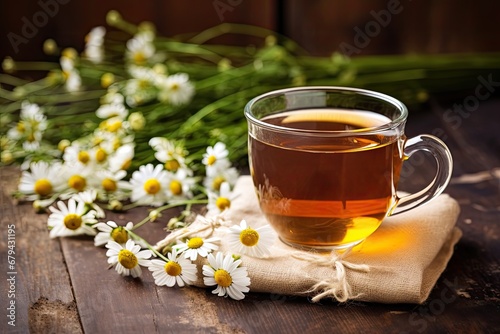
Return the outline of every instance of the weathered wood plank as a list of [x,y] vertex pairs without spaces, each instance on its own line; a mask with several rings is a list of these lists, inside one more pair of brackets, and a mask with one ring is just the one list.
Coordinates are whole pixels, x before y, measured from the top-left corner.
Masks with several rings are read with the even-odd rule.
[[[71,281],[65,263],[60,244],[58,240],[50,240],[47,230],[47,215],[34,213],[31,203],[14,204],[10,194],[16,189],[20,174],[17,168],[3,166],[0,170],[1,189],[0,194],[1,213],[0,224],[2,236],[0,240],[0,267],[4,272],[2,276],[13,277],[15,283],[11,289],[6,279],[0,279],[0,286],[2,305],[2,319],[0,327],[13,333],[40,332],[79,333],[81,328],[71,287]],[[15,231],[15,267],[11,270],[8,263],[8,254],[7,241],[9,228]],[[7,324],[6,304],[15,301],[15,328]],[[8,294],[9,290],[15,290],[11,299]],[[11,276],[8,272],[15,272]]]

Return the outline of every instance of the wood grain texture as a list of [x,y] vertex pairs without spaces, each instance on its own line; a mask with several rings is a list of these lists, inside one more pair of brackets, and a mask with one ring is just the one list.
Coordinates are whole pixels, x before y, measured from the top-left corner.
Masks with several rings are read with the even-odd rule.
[[[86,333],[123,332],[156,333],[316,333],[331,332],[354,333],[439,333],[443,332],[492,333],[500,331],[499,246],[499,180],[493,169],[500,167],[499,147],[500,139],[496,126],[500,121],[498,110],[500,103],[499,99],[482,102],[474,113],[455,128],[442,117],[445,111],[464,99],[435,102],[427,111],[412,112],[407,127],[407,136],[432,132],[436,129],[442,129],[441,137],[451,149],[455,163],[454,179],[445,191],[459,201],[462,210],[457,224],[464,232],[447,267],[425,303],[421,305],[401,304],[396,305],[354,302],[342,304],[326,300],[316,304],[310,303],[308,299],[264,293],[259,294],[250,292],[244,300],[237,301],[212,295],[211,288],[175,288],[157,287],[147,269],[139,279],[120,277],[113,269],[107,270],[105,249],[94,247],[92,238],[85,237],[50,240],[45,229],[46,215],[34,215],[29,203],[14,204],[7,195],[15,188],[19,172],[13,167],[0,168],[2,180],[2,210],[1,231],[5,235],[5,225],[14,222],[19,227],[18,244],[19,255],[18,280],[19,297],[18,332],[26,332],[34,311],[45,320],[44,325],[62,332],[82,331]],[[419,188],[434,174],[432,169],[416,163],[414,173],[409,173],[401,186],[410,190]],[[140,228],[139,233],[152,243],[165,236],[164,227],[169,217],[168,212],[158,222]],[[108,213],[107,218],[121,224],[142,219],[148,212],[148,208],[137,208],[126,214]],[[71,311],[73,302],[81,322],[62,322],[63,309]],[[481,182],[464,183],[460,177],[489,171]],[[2,238],[0,266],[5,269],[5,238]],[[43,298],[58,310],[53,314]]]
[[[6,278],[0,279],[0,286],[2,305],[2,320],[0,324],[0,328],[8,329],[10,333],[25,333],[29,329],[40,329],[47,332],[77,333],[81,330],[71,286],[71,280],[67,269],[59,240],[51,240],[47,232],[47,215],[34,213],[31,203],[15,204],[10,194],[16,189],[20,174],[16,168],[7,168],[1,167],[0,172],[1,183],[0,198],[1,211],[0,226],[1,235],[0,244],[0,267],[3,271],[2,278],[8,273],[7,240],[7,228],[10,224],[15,226],[15,279],[15,298],[8,298],[7,292],[8,288]],[[16,306],[16,327],[7,326],[5,306],[8,300],[15,300]]]

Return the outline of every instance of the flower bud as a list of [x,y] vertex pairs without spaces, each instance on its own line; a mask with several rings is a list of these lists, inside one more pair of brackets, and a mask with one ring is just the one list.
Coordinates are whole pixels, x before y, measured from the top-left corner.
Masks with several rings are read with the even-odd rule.
[[44,53],[48,55],[53,55],[57,53],[58,49],[58,47],[56,43],[53,39],[48,39],[44,41],[43,48]]
[[123,205],[120,201],[116,200],[111,200],[108,205],[108,208],[113,211],[119,211],[123,209]]
[[110,72],[103,74],[101,77],[100,83],[103,88],[107,88],[112,84],[115,82],[115,77],[113,73],[108,73]]
[[144,128],[146,121],[142,113],[140,112],[135,112],[130,114],[128,120],[130,125],[132,129],[136,131],[141,130]]
[[15,64],[14,60],[10,57],[5,57],[2,63],[2,69],[7,73],[12,73],[15,69]]
[[119,12],[115,10],[112,10],[107,13],[106,20],[107,23],[112,26],[122,21],[122,17]]
[[71,143],[70,141],[66,139],[62,139],[58,144],[58,149],[59,151],[64,152],[64,151],[67,147],[71,145]]
[[158,218],[162,216],[160,212],[156,210],[152,210],[149,214],[149,220],[150,218],[151,222],[153,222],[158,219]]

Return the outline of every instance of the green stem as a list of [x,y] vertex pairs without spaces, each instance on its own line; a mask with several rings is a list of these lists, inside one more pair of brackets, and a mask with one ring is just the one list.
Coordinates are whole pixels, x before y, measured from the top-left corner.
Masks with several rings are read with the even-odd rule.
[[129,230],[126,231],[134,238],[132,239],[137,239],[144,243],[151,252],[152,250],[152,252],[163,260],[167,262],[169,262],[169,260],[162,254],[149,244],[146,240],[135,233]]

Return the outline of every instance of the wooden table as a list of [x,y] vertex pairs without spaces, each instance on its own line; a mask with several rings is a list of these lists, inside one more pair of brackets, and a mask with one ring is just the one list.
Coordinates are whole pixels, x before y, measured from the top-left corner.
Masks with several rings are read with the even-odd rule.
[[[500,101],[492,99],[482,101],[468,114],[453,113],[453,104],[470,103],[473,99],[463,96],[446,102],[433,102],[426,110],[410,113],[406,135],[411,136],[421,133],[435,133],[448,144],[454,156],[454,176],[446,191],[461,204],[461,213],[457,223],[464,233],[456,248],[453,256],[426,303],[422,305],[399,304],[395,305],[355,302],[341,304],[329,301],[314,304],[303,298],[266,294],[249,293],[245,299],[239,302],[210,294],[212,289],[156,287],[147,269],[141,279],[122,278],[113,270],[107,270],[105,250],[94,247],[92,238],[68,238],[51,240],[46,229],[47,214],[34,214],[30,203],[15,204],[9,194],[16,188],[20,172],[14,167],[0,168],[2,185],[0,193],[1,211],[0,267],[4,273],[0,281],[1,305],[0,332],[24,333],[28,331],[48,333],[170,333],[315,333],[340,332],[345,333],[374,332],[393,333],[414,332],[487,333],[500,332],[500,270],[499,266],[500,204]],[[403,188],[410,190],[421,187],[433,173],[432,168],[418,165],[403,181]],[[7,244],[9,224],[15,226],[15,279],[9,282]],[[165,235],[163,229],[169,216],[165,214],[159,222],[140,231],[147,239],[154,243]],[[137,220],[147,213],[146,209],[135,209],[126,215],[109,213],[107,218],[122,223]],[[8,326],[9,304],[10,300],[15,300],[15,327]],[[15,298],[8,297],[8,288],[15,288]],[[449,119],[451,114],[455,117],[453,123]]]

